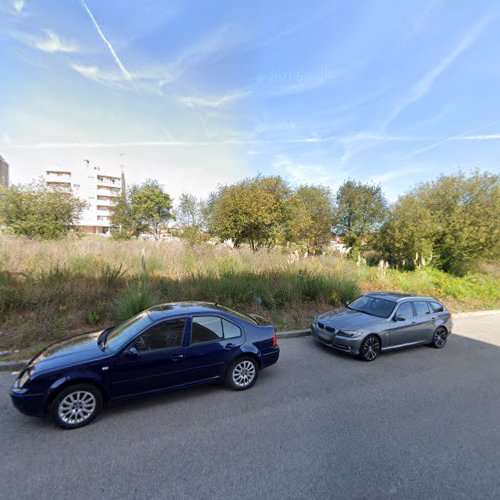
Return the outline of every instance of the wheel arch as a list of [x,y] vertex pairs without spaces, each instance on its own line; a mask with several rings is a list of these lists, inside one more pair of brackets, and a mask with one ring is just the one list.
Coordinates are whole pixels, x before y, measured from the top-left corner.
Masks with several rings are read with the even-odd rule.
[[376,337],[380,343],[381,349],[383,348],[384,344],[382,337],[379,333],[377,333],[373,332],[375,333],[370,333],[363,339],[362,343],[364,343],[368,337]]
[[233,364],[240,360],[244,358],[250,358],[254,360],[256,362],[258,370],[262,370],[262,362],[258,355],[250,351],[251,352],[242,352],[233,358],[229,364],[227,366],[224,371],[224,379],[225,379],[229,370]]
[[59,379],[51,385],[45,405],[45,412],[49,411],[51,405],[59,393],[69,387],[75,385],[84,384],[93,386],[101,393],[104,404],[110,400],[109,395],[103,384],[94,378],[86,376],[79,376],[79,377]]

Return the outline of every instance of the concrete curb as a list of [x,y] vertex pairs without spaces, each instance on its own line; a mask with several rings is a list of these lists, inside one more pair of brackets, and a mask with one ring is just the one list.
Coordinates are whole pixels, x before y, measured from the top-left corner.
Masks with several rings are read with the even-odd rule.
[[[0,362],[0,371],[16,371],[22,369],[26,365],[29,360],[21,360],[17,361],[8,361]],[[302,329],[300,330],[282,331],[277,333],[277,338],[280,339],[295,338],[307,336],[311,334],[311,329]],[[454,319],[494,315],[500,314],[500,310],[489,310],[487,311],[478,311],[452,314]]]
[[277,332],[276,335],[278,339],[282,339],[300,337],[306,336],[311,334],[311,330],[309,329],[304,329],[300,330],[296,330],[288,331]]
[[29,360],[21,360],[17,361],[10,361],[0,362],[0,371],[16,371],[21,369],[25,367]]

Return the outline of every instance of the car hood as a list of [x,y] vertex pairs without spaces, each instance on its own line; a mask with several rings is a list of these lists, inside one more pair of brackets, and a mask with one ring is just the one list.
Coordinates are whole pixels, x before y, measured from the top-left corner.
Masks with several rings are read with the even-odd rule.
[[53,344],[48,347],[38,354],[29,362],[29,366],[34,368],[37,372],[57,369],[74,364],[79,364],[99,359],[108,356],[109,354],[101,350],[97,343],[97,339],[102,331],[98,331],[72,337]]
[[333,310],[322,315],[318,316],[317,320],[328,326],[343,330],[351,330],[364,331],[387,322],[387,319],[368,315],[368,314],[352,310],[344,307]]

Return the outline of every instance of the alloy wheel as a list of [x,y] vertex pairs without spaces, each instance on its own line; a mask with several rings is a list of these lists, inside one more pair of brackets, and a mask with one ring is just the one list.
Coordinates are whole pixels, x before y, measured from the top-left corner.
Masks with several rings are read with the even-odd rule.
[[439,348],[443,347],[446,343],[447,335],[446,330],[443,328],[438,328],[434,334],[434,339],[433,344],[434,342],[435,347]]
[[367,361],[371,361],[375,359],[378,355],[380,351],[380,344],[379,340],[375,337],[370,337],[363,343],[363,356]]
[[236,364],[232,372],[232,378],[235,385],[240,388],[243,388],[251,385],[256,375],[256,368],[254,363],[247,359]]
[[58,408],[58,415],[61,421],[69,425],[79,424],[89,419],[93,415],[96,410],[97,402],[95,396],[91,392],[80,390],[68,394],[60,401]]

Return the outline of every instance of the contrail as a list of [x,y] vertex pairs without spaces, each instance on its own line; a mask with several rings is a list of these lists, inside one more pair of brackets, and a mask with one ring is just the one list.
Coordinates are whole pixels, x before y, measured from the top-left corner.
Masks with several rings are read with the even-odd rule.
[[81,0],[82,4],[89,16],[103,42],[106,44],[114,59],[116,63],[122,72],[126,79],[131,81],[132,77],[128,70],[125,67],[118,56],[113,47],[102,31],[100,27],[92,13],[86,4],[85,0]]

